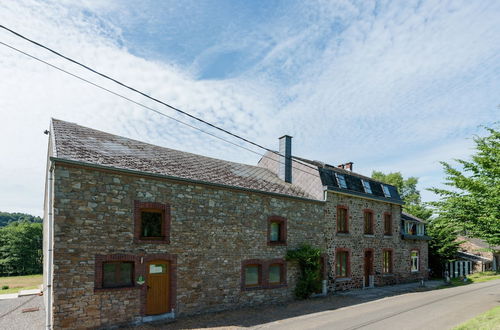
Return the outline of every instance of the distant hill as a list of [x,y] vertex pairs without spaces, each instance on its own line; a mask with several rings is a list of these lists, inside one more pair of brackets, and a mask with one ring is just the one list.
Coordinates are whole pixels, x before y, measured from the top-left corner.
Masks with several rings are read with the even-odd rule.
[[15,212],[15,213],[4,212],[0,212],[0,227],[2,227],[7,225],[12,222],[25,222],[38,223],[42,223],[42,218],[28,214]]

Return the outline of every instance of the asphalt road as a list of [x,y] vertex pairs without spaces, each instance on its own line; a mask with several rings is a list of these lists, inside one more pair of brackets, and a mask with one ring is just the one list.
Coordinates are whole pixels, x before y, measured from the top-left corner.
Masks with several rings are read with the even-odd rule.
[[381,299],[353,306],[281,320],[261,325],[255,328],[264,329],[384,329],[449,329],[494,307],[500,305],[500,280],[486,282],[459,287],[423,292],[405,294]]

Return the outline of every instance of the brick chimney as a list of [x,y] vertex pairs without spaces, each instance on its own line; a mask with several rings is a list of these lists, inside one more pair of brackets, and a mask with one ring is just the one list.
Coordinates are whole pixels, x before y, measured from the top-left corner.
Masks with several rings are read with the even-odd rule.
[[292,137],[288,135],[285,135],[279,138],[279,155],[280,153],[279,162],[279,169],[278,174],[279,178],[283,180],[288,183],[292,183],[292,158],[291,147],[292,149],[291,141]]

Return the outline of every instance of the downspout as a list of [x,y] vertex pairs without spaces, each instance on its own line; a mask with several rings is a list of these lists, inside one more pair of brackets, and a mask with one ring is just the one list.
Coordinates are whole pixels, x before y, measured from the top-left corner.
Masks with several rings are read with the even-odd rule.
[[53,179],[54,171],[54,164],[51,160],[50,163],[48,177],[48,211],[47,218],[48,222],[47,231],[47,275],[46,292],[47,296],[46,313],[46,328],[49,330],[53,329],[52,319],[52,315],[53,277],[53,228],[54,224],[53,215],[53,187],[54,177]]

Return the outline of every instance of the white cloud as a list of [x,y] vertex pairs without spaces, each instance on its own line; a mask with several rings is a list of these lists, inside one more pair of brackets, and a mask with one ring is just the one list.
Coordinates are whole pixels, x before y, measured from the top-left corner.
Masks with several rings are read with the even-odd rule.
[[[367,175],[374,169],[398,170],[407,175],[420,175],[422,187],[440,182],[438,161],[465,155],[470,152],[464,139],[478,131],[478,124],[488,124],[498,118],[498,91],[500,87],[500,24],[497,18],[500,6],[496,1],[374,3],[366,1],[357,6],[348,1],[326,2],[299,2],[282,9],[278,17],[261,22],[253,18],[255,26],[242,28],[234,22],[227,22],[227,31],[191,64],[183,65],[180,61],[143,58],[132,54],[119,19],[109,20],[114,15],[129,20],[134,19],[133,13],[124,13],[126,3],[94,1],[39,2],[27,0],[2,4],[0,21],[7,26],[178,107],[270,147],[275,147],[277,137],[284,133],[294,135],[294,148],[298,155],[333,163],[351,160]],[[0,149],[6,161],[0,163],[0,210],[41,213],[46,136],[42,134],[51,116],[172,148],[243,162],[256,163],[257,156],[221,143],[85,84],[0,46],[0,77],[0,102],[0,118],[2,125]],[[250,60],[235,78],[216,80],[197,80],[197,67],[207,55],[232,51],[248,52]],[[64,61],[1,30],[0,40],[15,46],[178,118],[183,117]],[[190,19],[197,17],[204,12],[200,9]],[[161,13],[153,21],[160,21]]]

